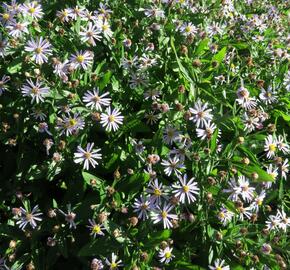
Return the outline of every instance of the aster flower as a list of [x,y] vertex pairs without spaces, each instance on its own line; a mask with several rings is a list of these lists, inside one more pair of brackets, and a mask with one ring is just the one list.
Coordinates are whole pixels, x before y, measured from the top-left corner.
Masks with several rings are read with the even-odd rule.
[[91,261],[91,265],[90,265],[92,270],[101,270],[105,267],[104,266],[101,260],[100,260],[96,258],[95,258]]
[[60,77],[64,82],[68,81],[68,77],[67,75],[69,67],[69,61],[67,60],[65,60],[62,62],[58,60],[53,64],[54,69],[53,72],[53,73]]
[[197,28],[191,23],[185,23],[180,27],[180,31],[182,34],[183,35],[187,37],[189,36],[193,36],[196,35],[197,31]]
[[104,111],[101,115],[101,122],[100,122],[105,129],[106,127],[106,131],[111,132],[111,130],[116,131],[119,129],[119,125],[122,125],[124,117],[122,116],[119,110],[120,109],[113,109],[113,112],[110,107],[108,107],[105,112]]
[[84,163],[84,164],[83,168],[87,170],[89,169],[89,165],[91,165],[94,169],[95,167],[95,166],[99,164],[96,160],[97,159],[102,159],[102,155],[98,153],[102,149],[93,149],[94,145],[94,143],[88,143],[85,150],[80,146],[77,147],[77,151],[74,155],[74,162],[77,163]]
[[172,185],[173,191],[172,191],[175,195],[175,196],[179,198],[179,201],[184,204],[187,198],[188,203],[194,202],[197,200],[196,199],[195,195],[199,195],[199,189],[197,186],[197,182],[194,182],[194,178],[189,179],[188,183],[187,180],[187,176],[185,173],[184,176],[178,176],[179,182],[181,183],[174,184]]
[[72,55],[70,59],[71,64],[74,69],[80,68],[80,67],[84,70],[86,70],[92,65],[93,61],[93,53],[90,51],[80,51],[75,54]]
[[196,129],[197,137],[201,138],[201,140],[202,140],[209,139],[207,140],[211,139],[212,136],[215,131],[216,127],[217,126],[213,123],[209,122],[205,122],[204,124],[204,128],[198,128]]
[[164,171],[167,176],[170,176],[173,172],[177,175],[181,174],[180,169],[184,169],[185,168],[184,164],[180,161],[178,157],[175,156],[174,158],[169,158],[168,160],[164,160],[160,163],[165,167]]
[[32,82],[32,80],[31,79],[27,79],[27,84],[25,85],[21,88],[23,96],[28,96],[32,97],[31,103],[33,103],[35,101],[37,102],[35,103],[44,102],[44,96],[48,94],[49,94],[50,89],[47,87],[43,87],[41,81],[40,83],[37,79],[36,83]]
[[194,105],[194,107],[193,108],[189,108],[190,111],[193,116],[192,116],[188,119],[191,120],[195,123],[198,128],[200,127],[201,128],[205,126],[205,124],[211,121],[212,121],[213,117],[212,113],[211,115],[212,109],[208,109],[208,104],[207,102],[203,104],[199,99]]
[[288,154],[290,151],[289,146],[288,144],[284,142],[284,140],[283,136],[279,135],[277,140],[276,141],[278,149],[284,153],[282,154]]
[[225,261],[220,259],[216,259],[214,262],[214,266],[209,266],[209,269],[212,270],[230,270],[230,267],[226,265],[225,266]]
[[288,159],[286,158],[281,166],[280,165],[282,179],[286,179],[285,180],[287,179],[287,174],[289,171],[288,167],[289,167]]
[[247,110],[252,109],[256,107],[256,103],[255,99],[250,97],[250,93],[249,92],[246,88],[242,86],[242,87],[239,88],[237,92],[238,99],[236,99],[237,103],[242,107]]
[[272,135],[268,135],[266,139],[265,138],[264,151],[268,152],[267,153],[267,158],[270,159],[275,156],[277,149],[277,142],[276,137],[275,139]]
[[68,136],[74,134],[76,134],[78,131],[83,129],[85,125],[85,123],[83,119],[79,116],[79,113],[74,113],[73,117],[70,113],[67,113],[67,116],[63,116],[63,119],[60,118],[58,119],[57,128],[61,131],[60,134],[61,135],[65,133],[67,137]]
[[276,215],[277,219],[281,220],[280,221],[278,224],[278,228],[282,229],[285,233],[286,231],[288,226],[289,228],[290,226],[290,218],[286,216],[286,213],[282,210],[277,210],[277,214]]
[[213,22],[213,23],[207,26],[206,28],[207,34],[208,32],[209,37],[211,37],[215,35],[221,35],[223,34],[224,26],[225,25],[221,25],[217,22]]
[[259,95],[260,100],[266,104],[267,105],[274,103],[277,101],[276,92],[271,88],[273,87],[268,87],[268,89],[266,90],[262,88],[261,91],[261,93]]
[[38,20],[36,19],[41,19],[43,17],[44,13],[42,12],[42,8],[39,2],[35,1],[32,1],[25,4],[22,4],[21,9],[24,15],[32,17],[32,18]]
[[156,123],[160,117],[160,115],[158,114],[154,114],[154,112],[147,112],[149,113],[145,113],[145,118],[147,119],[146,123],[152,125]]
[[81,41],[83,42],[87,42],[93,46],[96,46],[96,44],[95,40],[99,41],[101,40],[100,31],[98,27],[91,22],[89,22],[87,27],[81,27],[81,33],[80,31]]
[[147,193],[151,194],[150,199],[150,204],[153,205],[159,205],[161,202],[161,198],[163,198],[166,200],[168,200],[168,197],[166,193],[162,183],[160,181],[160,184],[157,178],[156,178],[150,182],[147,189],[146,190]]
[[230,211],[225,207],[224,206],[223,204],[219,211],[217,216],[220,221],[222,222],[223,226],[225,226],[229,223],[230,223],[234,215],[234,213]]
[[164,229],[169,229],[173,227],[173,225],[171,221],[173,218],[173,220],[177,220],[178,218],[176,214],[170,214],[170,212],[175,206],[173,205],[164,203],[164,205],[162,209],[160,206],[156,206],[156,207],[151,213],[151,217],[153,221],[154,224],[161,222],[163,222],[163,225]]
[[160,259],[160,262],[163,263],[167,264],[175,257],[172,253],[173,248],[167,247],[164,249],[160,249],[158,255]]
[[38,131],[41,133],[46,133],[51,136],[52,136],[51,132],[49,132],[48,128],[48,124],[46,122],[42,122],[38,124]]
[[101,19],[103,20],[97,20],[96,25],[100,32],[103,33],[104,36],[108,39],[110,39],[113,35],[113,33],[107,20],[105,19]]
[[131,77],[129,81],[129,87],[132,89],[139,87],[147,87],[148,85],[148,79],[146,78],[146,74],[142,73],[140,74],[135,73],[131,74]]
[[42,218],[38,217],[42,215],[43,215],[39,210],[39,208],[37,204],[32,210],[32,211],[27,210],[21,207],[20,208],[21,213],[20,215],[20,219],[15,223],[18,224],[20,229],[24,230],[28,224],[30,225],[32,229],[35,229],[37,226],[37,222],[42,221]]
[[35,40],[33,38],[27,42],[27,46],[25,46],[25,51],[33,53],[32,54],[32,60],[41,65],[42,64],[47,62],[48,60],[47,56],[50,55],[51,55],[52,51],[50,48],[51,48],[51,44],[45,39],[42,38],[44,37],[41,37]]
[[266,193],[263,189],[259,195],[255,195],[254,199],[250,206],[254,212],[255,211],[257,214],[259,210],[259,207],[261,207],[263,203],[263,201],[266,196]]
[[99,94],[99,90],[98,88],[94,88],[93,91],[87,91],[84,96],[83,98],[83,102],[86,103],[86,106],[92,108],[90,109],[95,109],[99,111],[102,111],[102,105],[103,107],[107,107],[110,105],[111,99],[112,98],[105,97],[109,95],[109,92],[106,92],[101,95]]
[[33,112],[30,114],[37,120],[44,121],[47,116],[46,115],[41,109],[37,108],[33,108]]
[[76,229],[76,225],[75,221],[76,215],[71,209],[71,205],[69,203],[67,206],[67,213],[64,212],[60,209],[57,210],[60,212],[63,216],[64,214],[65,219],[69,225],[70,230],[72,228]]
[[22,22],[22,23],[14,21],[13,21],[8,25],[6,26],[9,35],[14,38],[21,38],[24,33],[28,34],[29,32],[27,27],[28,23],[26,22]]
[[63,22],[68,22],[72,17],[72,9],[70,8],[67,8],[57,11],[56,15],[62,23]]
[[3,75],[2,79],[0,81],[0,97],[7,88],[6,82],[7,83],[9,80],[10,82],[10,77],[5,75]]
[[123,265],[122,262],[122,260],[117,260],[118,258],[116,254],[114,253],[113,252],[111,256],[111,260],[110,262],[108,258],[107,257],[105,261],[108,266],[110,270],[117,270],[118,268],[119,267]]
[[148,215],[151,209],[150,202],[147,198],[146,196],[140,196],[140,198],[139,199],[135,198],[134,205],[133,203],[134,212],[138,213],[138,219],[142,219],[143,221],[147,219],[148,219]]
[[90,225],[88,226],[87,226],[91,231],[91,236],[92,234],[95,239],[97,235],[102,236],[104,236],[104,232],[103,234],[102,230],[106,230],[105,229],[103,224],[97,224],[94,220],[90,219],[89,220]]
[[163,139],[166,144],[170,144],[171,146],[171,144],[179,139],[180,132],[175,128],[169,125],[170,126],[166,126],[164,131],[163,134]]
[[254,194],[255,188],[249,186],[249,180],[243,176],[239,176],[238,179],[238,185],[239,185],[236,189],[236,193],[241,196],[243,200],[247,202],[251,202],[253,200],[254,196]]

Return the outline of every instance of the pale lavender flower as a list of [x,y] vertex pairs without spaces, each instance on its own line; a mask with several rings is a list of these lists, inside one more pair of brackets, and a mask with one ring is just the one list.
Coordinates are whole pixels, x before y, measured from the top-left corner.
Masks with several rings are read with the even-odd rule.
[[212,136],[215,131],[216,127],[217,126],[213,123],[209,122],[205,122],[204,124],[204,128],[198,128],[196,129],[197,137],[198,137],[202,140],[209,139],[207,140],[211,139]]
[[275,156],[275,154],[277,150],[277,141],[275,137],[272,136],[274,135],[268,135],[266,139],[265,138],[264,151],[268,152],[267,153],[267,158],[270,159]]
[[7,88],[6,82],[7,83],[9,80],[10,82],[10,77],[5,75],[3,75],[2,79],[0,81],[0,97]]
[[148,215],[150,210],[151,210],[150,202],[147,198],[146,196],[140,196],[140,198],[139,199],[135,198],[134,205],[133,203],[134,212],[138,213],[138,219],[142,219],[143,221],[147,219],[148,219]]
[[52,136],[52,132],[51,134],[48,129],[48,124],[46,122],[42,122],[38,124],[38,131],[41,133],[47,133],[47,134]]
[[124,117],[122,116],[120,111],[119,110],[119,109],[114,108],[112,112],[111,107],[108,107],[105,112],[104,111],[101,115],[101,120],[100,122],[105,129],[106,127],[106,131],[111,132],[111,130],[116,131],[119,129],[119,125],[122,125]]
[[230,223],[234,215],[234,213],[230,211],[225,207],[224,206],[223,204],[219,211],[217,216],[220,221],[222,222],[223,226],[225,226],[229,223]]
[[71,64],[74,69],[81,68],[84,70],[86,70],[92,65],[93,61],[93,53],[90,51],[80,51],[75,54],[72,55],[70,59]]
[[64,214],[65,219],[69,225],[70,230],[72,228],[76,229],[76,225],[75,221],[76,215],[71,209],[71,205],[69,203],[67,206],[67,213],[64,212],[60,209],[57,210],[60,212],[63,216]]
[[91,22],[89,22],[87,27],[81,27],[81,33],[80,31],[81,40],[83,43],[87,42],[93,46],[96,46],[96,44],[95,40],[99,41],[101,40],[100,31],[97,27],[96,25],[95,25]]
[[35,1],[32,1],[25,4],[22,4],[20,8],[24,15],[32,17],[32,18],[37,20],[42,18],[44,14],[42,10],[42,8],[39,2]]
[[105,230],[105,228],[103,224],[97,224],[94,220],[90,219],[89,220],[90,225],[88,226],[87,226],[91,231],[91,236],[92,234],[95,239],[97,235],[100,236],[104,236],[104,233],[101,231]]
[[32,82],[32,80],[31,79],[27,79],[27,84],[25,85],[21,88],[23,96],[29,96],[32,98],[31,102],[32,104],[35,100],[37,102],[35,103],[44,102],[44,96],[48,94],[50,90],[49,87],[43,87],[41,81],[40,83],[37,79],[36,83]]
[[102,111],[102,105],[103,107],[107,107],[110,105],[111,99],[112,98],[107,97],[109,94],[109,92],[106,92],[100,95],[99,93],[99,89],[98,88],[94,88],[93,91],[87,91],[84,96],[83,98],[83,102],[86,103],[86,106],[92,108],[90,109],[95,109],[99,111]]
[[160,181],[160,184],[157,178],[153,179],[155,180],[150,181],[150,182],[147,189],[146,190],[147,193],[151,194],[150,199],[150,204],[153,205],[159,205],[161,202],[161,198],[163,198],[168,201],[168,197],[162,183]]
[[80,130],[81,130],[84,128],[85,124],[84,120],[79,116],[79,113],[74,113],[73,117],[70,113],[67,113],[67,116],[63,116],[63,119],[59,118],[57,124],[57,128],[61,131],[60,134],[61,135],[65,133],[67,137],[68,136],[74,134],[75,134]]
[[32,54],[32,60],[36,62],[36,63],[40,65],[47,62],[48,60],[48,56],[52,54],[51,45],[46,39],[43,39],[43,37],[41,37],[34,40],[33,38],[27,42],[27,46],[25,46],[25,51],[33,53]]
[[195,202],[196,200],[196,196],[194,195],[199,195],[199,189],[197,186],[197,182],[194,182],[194,178],[189,179],[188,183],[187,180],[187,176],[185,173],[184,176],[178,176],[179,182],[181,183],[174,184],[172,185],[173,191],[172,191],[179,200],[180,202],[184,204],[187,198],[188,203]]
[[169,229],[173,227],[171,220],[177,220],[178,218],[179,217],[175,214],[170,214],[170,212],[175,206],[173,205],[164,203],[164,205],[162,209],[160,206],[156,206],[156,207],[151,213],[151,217],[153,221],[154,224],[161,222],[163,222],[163,225],[164,229]]
[[77,147],[77,151],[78,152],[74,153],[74,162],[77,163],[84,163],[84,164],[83,168],[87,170],[89,169],[89,165],[91,165],[94,169],[97,164],[100,164],[95,160],[102,159],[102,154],[98,153],[102,149],[93,149],[94,145],[94,143],[88,143],[85,150],[80,146]]
[[158,255],[160,259],[158,260],[162,263],[168,264],[175,256],[172,253],[173,248],[167,247],[164,249],[160,249]]
[[198,128],[201,128],[205,126],[208,122],[212,121],[213,117],[212,113],[211,115],[212,109],[208,109],[208,103],[202,103],[201,100],[197,100],[197,102],[195,103],[193,108],[189,108],[190,111],[193,116],[192,116],[188,119],[191,120],[195,123]]
[[28,23],[29,22],[24,22],[22,23],[13,21],[6,27],[8,31],[8,33],[9,35],[14,38],[21,38],[24,33],[28,34],[29,32],[27,27]]
[[28,224],[30,225],[32,229],[35,229],[37,226],[37,222],[42,221],[42,217],[41,219],[39,216],[43,215],[39,210],[39,208],[37,204],[32,210],[32,211],[27,210],[22,207],[20,207],[21,214],[20,216],[20,220],[19,220],[15,223],[18,224],[20,229],[24,230]]
[[164,130],[163,133],[163,139],[165,143],[170,145],[174,142],[179,140],[180,132],[175,128],[169,125],[167,125]]
[[169,160],[164,160],[160,163],[165,167],[164,171],[167,176],[170,176],[173,172],[177,175],[181,174],[180,169],[184,169],[185,167],[183,163],[181,162],[177,156],[176,156],[172,158],[167,159]]

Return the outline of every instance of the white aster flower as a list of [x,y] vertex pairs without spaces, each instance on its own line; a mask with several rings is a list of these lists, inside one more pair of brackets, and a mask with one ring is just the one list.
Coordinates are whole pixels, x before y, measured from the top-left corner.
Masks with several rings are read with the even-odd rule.
[[164,171],[167,176],[170,176],[173,172],[177,175],[181,174],[180,170],[178,169],[182,169],[185,168],[184,164],[181,162],[177,156],[176,156],[172,158],[167,159],[169,160],[164,160],[160,163],[165,167]]
[[134,212],[138,213],[138,219],[142,219],[143,221],[147,219],[148,219],[148,215],[151,209],[150,202],[147,198],[146,196],[140,196],[140,199],[135,198],[134,205],[133,203]]
[[268,135],[266,139],[265,138],[264,151],[268,152],[267,153],[267,158],[270,159],[275,156],[275,155],[277,151],[277,142],[276,138],[273,137],[273,135]]
[[122,260],[117,260],[118,258],[116,254],[114,253],[112,253],[111,256],[111,260],[110,262],[108,258],[107,257],[105,261],[108,266],[110,270],[117,270],[118,268],[119,267],[123,265],[122,262]]
[[220,259],[216,259],[214,262],[214,266],[209,266],[209,269],[212,270],[230,270],[230,267],[226,265],[225,266],[225,261]]
[[86,103],[86,106],[92,108],[90,109],[95,109],[99,111],[102,111],[102,105],[103,107],[107,107],[110,105],[111,99],[112,98],[105,97],[109,95],[109,92],[106,92],[101,95],[99,94],[99,90],[98,88],[94,88],[93,91],[87,91],[84,96],[83,98],[83,102]]
[[36,63],[40,65],[47,62],[48,61],[48,57],[47,56],[51,55],[52,51],[51,48],[51,44],[45,39],[42,38],[44,37],[40,37],[35,40],[33,38],[27,42],[27,44],[25,47],[25,51],[33,53],[32,54],[32,60],[36,62]]
[[27,210],[22,207],[20,207],[20,220],[19,220],[15,223],[18,224],[20,229],[24,230],[28,224],[30,225],[32,229],[35,229],[37,226],[37,222],[42,220],[43,219],[38,216],[44,215],[39,211],[39,208],[37,204],[32,210],[32,211]]
[[124,117],[122,116],[120,111],[118,111],[120,110],[115,108],[114,107],[113,112],[110,107],[108,107],[105,112],[104,111],[101,115],[101,122],[100,122],[105,129],[106,127],[106,131],[111,132],[111,130],[116,131],[119,129],[119,125],[122,125]]
[[197,137],[201,138],[201,140],[205,140],[206,139],[210,140],[214,132],[215,132],[216,126],[214,123],[209,122],[205,122],[204,127],[205,128],[198,128],[196,129]]
[[169,204],[167,204],[165,203],[162,209],[160,206],[156,206],[156,207],[151,213],[151,217],[153,221],[154,224],[161,222],[163,222],[163,225],[164,229],[169,229],[173,227],[173,225],[171,221],[173,218],[173,220],[177,220],[178,218],[176,214],[170,214],[170,211],[176,206]]
[[37,102],[35,103],[44,102],[44,96],[48,94],[50,90],[48,87],[43,87],[41,81],[40,83],[37,79],[36,83],[32,82],[32,80],[31,79],[27,79],[27,84],[22,87],[21,90],[23,96],[28,96],[32,97],[31,103],[33,103],[35,101]]
[[97,164],[100,164],[95,160],[102,159],[102,154],[98,153],[102,149],[93,149],[94,145],[94,143],[88,143],[85,150],[80,146],[77,147],[77,151],[74,155],[74,162],[77,163],[84,163],[84,164],[83,168],[87,170],[89,169],[89,165],[91,165],[94,169]]
[[160,250],[158,254],[158,255],[160,258],[160,262],[163,263],[167,264],[175,257],[172,253],[173,248],[167,247],[164,249],[160,249]]
[[87,27],[81,27],[81,33],[80,31],[81,41],[83,42],[87,42],[93,46],[96,46],[96,44],[95,40],[99,41],[101,40],[100,31],[97,27],[96,25],[95,25],[91,22],[89,22]]
[[93,53],[90,51],[78,51],[77,53],[72,55],[70,59],[71,65],[74,69],[81,68],[84,70],[86,70],[92,65],[93,61]]
[[180,202],[184,204],[187,198],[187,201],[189,204],[196,201],[196,199],[195,195],[199,195],[199,189],[197,186],[197,182],[194,182],[194,178],[189,179],[188,183],[187,180],[187,176],[185,173],[184,176],[178,176],[179,181],[180,182],[172,185],[173,191],[172,191],[179,200]]
[[213,117],[212,113],[211,115],[212,109],[208,109],[208,103],[202,103],[201,100],[197,100],[197,102],[195,103],[193,108],[189,108],[190,111],[193,116],[192,116],[188,119],[191,120],[195,123],[198,128],[200,127],[200,128],[204,127],[206,123],[212,121]]

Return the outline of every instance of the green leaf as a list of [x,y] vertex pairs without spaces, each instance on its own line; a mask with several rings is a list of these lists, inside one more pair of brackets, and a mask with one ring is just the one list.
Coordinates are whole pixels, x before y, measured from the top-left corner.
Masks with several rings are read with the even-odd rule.
[[19,57],[18,57],[14,59],[9,65],[7,69],[7,72],[10,74],[14,74],[20,71],[22,67],[22,59]]
[[118,183],[118,187],[117,189],[121,191],[124,191],[132,193],[139,191],[149,180],[150,179],[150,175],[145,173],[137,173],[128,178],[124,178],[123,180]]
[[103,180],[96,176],[86,172],[82,172],[82,175],[85,182],[89,185],[91,185],[91,180],[94,180],[95,182],[94,186],[98,187],[102,186],[103,182]]
[[215,61],[219,63],[219,64],[224,60],[227,50],[226,46],[225,48],[224,46],[217,54],[216,53],[212,59],[212,61]]
[[148,237],[148,240],[144,242],[144,245],[146,248],[153,247],[159,244],[163,241],[168,239],[171,235],[172,231],[168,229],[165,230],[151,233]]
[[107,71],[100,81],[99,86],[100,90],[104,89],[108,84],[112,75],[112,73],[109,69],[109,71]]

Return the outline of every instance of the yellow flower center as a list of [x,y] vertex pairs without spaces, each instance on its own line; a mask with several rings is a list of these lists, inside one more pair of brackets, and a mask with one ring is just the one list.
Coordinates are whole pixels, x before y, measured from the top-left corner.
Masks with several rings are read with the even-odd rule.
[[218,270],[222,270],[222,267],[219,266],[215,269]]
[[219,212],[218,216],[220,216],[218,217],[222,219],[225,218],[225,214],[223,212]]
[[110,122],[114,122],[115,121],[115,117],[112,115],[111,114],[108,118],[109,123]]
[[275,152],[276,150],[276,145],[275,144],[271,144],[269,145],[269,149],[271,152]]
[[100,101],[100,97],[97,95],[96,94],[93,98],[93,101],[98,102]]
[[4,13],[2,16],[4,20],[9,20],[10,16],[8,13]]
[[162,193],[161,192],[159,189],[154,189],[154,195],[157,196],[161,196]]
[[171,252],[165,252],[165,258],[169,259],[171,256]]
[[258,206],[261,206],[263,202],[261,199],[258,199],[257,202]]
[[118,265],[114,262],[112,262],[110,268],[112,269],[116,269]]
[[31,91],[33,94],[38,94],[39,92],[39,88],[37,87],[33,87]]
[[26,216],[26,220],[29,221],[31,220],[33,216],[32,215],[31,213],[27,213]]
[[148,205],[144,204],[142,204],[141,209],[146,210],[148,207]]
[[189,190],[189,186],[185,185],[183,186],[183,190],[186,194]]
[[28,12],[31,14],[35,13],[35,8],[32,7],[28,9]]
[[166,211],[162,211],[161,214],[161,215],[164,220],[167,216],[167,212]]
[[85,59],[83,55],[79,55],[76,57],[76,61],[79,63],[80,63],[84,62],[84,58]]
[[72,127],[76,125],[77,124],[77,120],[72,118],[69,120],[69,126]]
[[101,229],[99,225],[95,225],[93,228],[93,232],[97,234],[101,232]]
[[109,29],[109,26],[107,25],[103,25],[102,28],[103,31],[105,31]]
[[35,51],[38,55],[39,54],[41,53],[43,49],[39,47],[35,49]]
[[189,33],[191,30],[191,29],[188,25],[185,29],[185,32]]
[[85,151],[84,156],[86,159],[90,159],[91,157],[91,153],[90,152],[86,152]]

